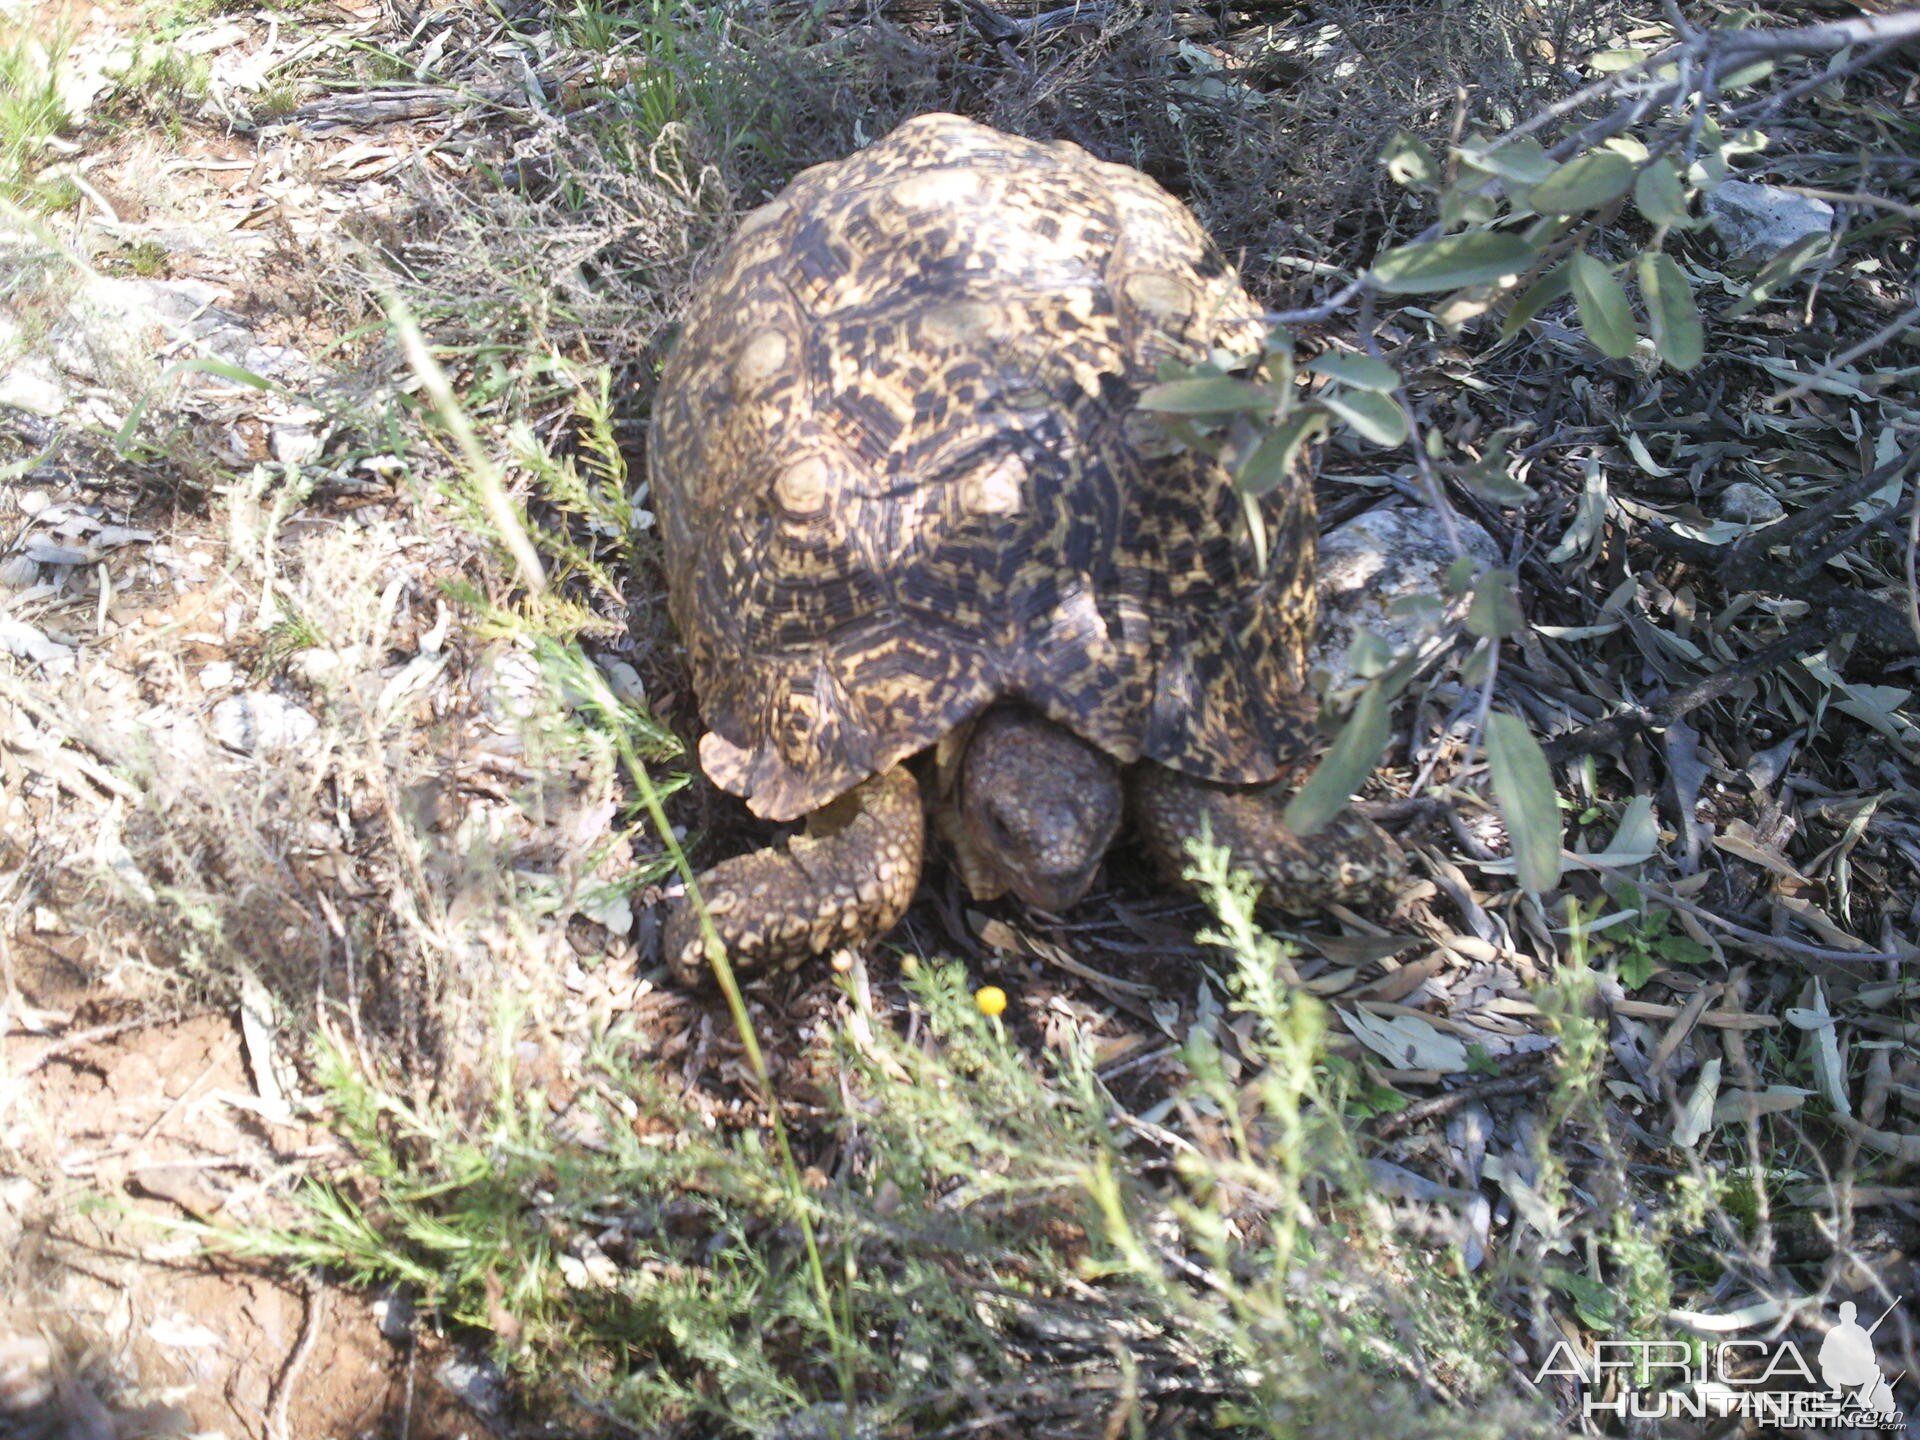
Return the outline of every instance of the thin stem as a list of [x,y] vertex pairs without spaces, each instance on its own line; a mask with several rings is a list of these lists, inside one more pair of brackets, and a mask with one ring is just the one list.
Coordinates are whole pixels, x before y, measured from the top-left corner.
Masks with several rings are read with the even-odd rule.
[[[1813,390],[1819,382],[1832,377],[1854,361],[1877,350],[1920,322],[1920,300],[1871,335],[1820,365],[1812,373],[1789,389],[1772,397],[1774,403],[1779,404],[1802,398]],[[1799,191],[1810,194],[1821,192]]]

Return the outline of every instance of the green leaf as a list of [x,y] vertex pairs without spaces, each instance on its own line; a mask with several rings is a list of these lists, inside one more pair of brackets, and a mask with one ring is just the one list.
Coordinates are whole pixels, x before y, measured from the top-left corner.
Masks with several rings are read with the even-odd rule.
[[1471,493],[1492,504],[1503,506],[1524,506],[1535,498],[1532,490],[1509,471],[1508,439],[1517,431],[1503,429],[1495,434],[1479,459],[1452,464],[1449,469],[1452,478]]
[[1407,420],[1397,403],[1389,396],[1370,391],[1328,391],[1316,397],[1319,404],[1367,440],[1382,447],[1392,447],[1404,443],[1409,433]]
[[1501,340],[1509,339],[1528,323],[1548,304],[1567,295],[1570,287],[1570,267],[1563,262],[1549,270],[1524,291],[1502,324]]
[[1495,797],[1507,824],[1519,883],[1536,894],[1551,891],[1560,878],[1561,821],[1551,772],[1542,749],[1524,721],[1506,712],[1493,712],[1487,719],[1485,742]]
[[1277,397],[1274,392],[1262,385],[1226,376],[1217,376],[1164,382],[1149,386],[1139,398],[1139,408],[1162,413],[1198,416],[1256,412],[1272,409]]
[[1622,949],[1615,957],[1616,973],[1623,987],[1629,991],[1636,991],[1644,986],[1661,967],[1651,953],[1642,946],[1629,946]]
[[1597,209],[1627,194],[1634,184],[1635,166],[1626,157],[1610,150],[1598,150],[1574,158],[1532,188],[1530,202],[1533,209],[1543,214],[1574,215]]
[[1525,620],[1515,592],[1515,574],[1510,571],[1495,568],[1481,578],[1475,589],[1465,622],[1470,633],[1484,638],[1501,639],[1517,633],[1525,627]]
[[1604,1334],[1613,1330],[1617,1314],[1618,1297],[1612,1289],[1581,1274],[1549,1266],[1542,1274],[1549,1286],[1571,1300],[1582,1323],[1590,1330]]
[[1633,191],[1635,205],[1647,221],[1654,225],[1685,225],[1689,219],[1686,198],[1686,188],[1677,163],[1670,159],[1661,158],[1642,170],[1635,180]]
[[1235,481],[1244,493],[1255,496],[1265,494],[1281,483],[1293,472],[1301,448],[1327,428],[1329,423],[1326,414],[1317,408],[1302,407],[1264,436],[1238,468]]
[[1749,87],[1771,76],[1775,68],[1775,62],[1770,59],[1759,59],[1718,79],[1717,87],[1722,94],[1729,94],[1740,89]]
[[1558,168],[1538,142],[1530,137],[1524,137],[1492,150],[1472,143],[1456,148],[1455,153],[1468,163],[1500,178],[1524,185],[1535,185],[1551,176]]
[[174,379],[185,374],[207,374],[255,389],[282,395],[292,394],[268,379],[232,363],[208,357],[180,360],[167,367],[156,380],[152,389],[132,407],[112,441],[116,452],[125,455],[154,397],[166,390]]
[[1607,266],[1582,250],[1570,257],[1570,284],[1582,325],[1597,348],[1610,358],[1623,359],[1633,352],[1638,336],[1626,294]]
[[1294,344],[1292,334],[1283,326],[1275,326],[1262,341],[1264,356],[1259,369],[1267,383],[1280,394],[1288,395],[1292,393],[1295,374]]
[[1383,392],[1391,392],[1401,385],[1401,374],[1394,366],[1365,356],[1331,351],[1318,357],[1309,364],[1309,370],[1361,390]]
[[1626,70],[1648,58],[1651,52],[1645,49],[1622,48],[1596,52],[1588,58],[1587,64],[1595,73],[1610,74]]
[[1516,508],[1528,506],[1537,498],[1535,491],[1509,473],[1503,460],[1490,458],[1457,467],[1453,477],[1467,491],[1489,504],[1504,508]]
[[1538,258],[1534,247],[1516,235],[1490,232],[1474,232],[1397,247],[1380,256],[1372,272],[1375,285],[1384,292],[1397,294],[1442,291],[1498,280],[1524,271]]
[[1638,281],[1645,300],[1653,341],[1662,359],[1677,370],[1686,371],[1699,364],[1704,354],[1704,330],[1687,277],[1672,257],[1664,253],[1642,254],[1636,263]]
[[1460,176],[1443,194],[1440,205],[1440,218],[1444,227],[1449,229],[1478,227],[1492,223],[1499,215],[1499,203],[1495,198],[1482,192],[1487,180],[1463,169]]
[[1390,138],[1381,157],[1389,175],[1397,184],[1413,188],[1428,189],[1437,184],[1440,177],[1438,164],[1429,147],[1418,138],[1405,131],[1399,131]]
[[1386,702],[1379,685],[1371,685],[1362,691],[1346,724],[1313,773],[1287,804],[1284,816],[1285,824],[1302,838],[1312,836],[1345,807],[1351,797],[1372,774],[1386,748],[1390,735]]
[[1749,292],[1724,313],[1728,319],[1743,316],[1771,298],[1797,274],[1818,256],[1825,254],[1832,242],[1830,236],[1816,234],[1807,236],[1779,252],[1761,268]]

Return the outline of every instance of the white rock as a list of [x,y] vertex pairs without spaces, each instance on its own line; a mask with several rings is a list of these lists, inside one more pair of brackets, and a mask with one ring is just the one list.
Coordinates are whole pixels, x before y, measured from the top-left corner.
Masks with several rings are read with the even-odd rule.
[[32,354],[17,358],[0,370],[0,408],[8,408],[50,418],[60,416],[68,402],[66,388],[50,359],[46,355]]
[[[1375,635],[1396,655],[1412,650],[1432,631],[1434,622],[1416,615],[1390,613],[1395,602],[1417,596],[1443,597],[1444,576],[1456,557],[1438,515],[1424,505],[1394,503],[1369,510],[1321,538],[1319,552],[1320,635],[1310,654],[1310,667],[1326,672],[1329,689],[1337,689],[1354,678],[1348,649],[1367,631]],[[1462,516],[1455,520],[1463,547],[1488,565],[1498,563],[1498,546],[1482,526]],[[1455,599],[1444,613],[1453,619],[1464,613],[1465,599]]]
[[501,645],[484,654],[475,668],[469,683],[487,719],[497,727],[509,729],[539,713],[547,690],[538,662],[523,652]]
[[209,728],[215,739],[228,748],[246,754],[266,755],[298,745],[317,732],[319,723],[311,713],[274,693],[266,691],[251,691],[224,699],[213,707],[209,720]]
[[235,682],[237,671],[231,663],[223,661],[216,661],[205,666],[198,673],[197,680],[203,690],[209,692],[232,688]]
[[52,498],[46,490],[32,489],[21,492],[17,500],[17,507],[23,515],[36,516],[45,511],[52,502]]
[[1723,518],[1735,522],[1759,525],[1771,523],[1785,517],[1785,508],[1776,496],[1762,486],[1750,481],[1740,481],[1728,486],[1719,498],[1719,507]]
[[603,667],[609,686],[622,701],[637,707],[644,707],[647,698],[644,683],[634,666],[623,661],[613,661]]
[[1728,179],[1706,194],[1705,212],[1731,259],[1759,263],[1809,236],[1831,234],[1835,210],[1825,201],[1769,185]]
[[342,657],[334,650],[323,647],[309,647],[294,653],[287,661],[289,672],[309,687],[318,688],[338,674],[342,667]]
[[322,440],[307,425],[283,423],[271,427],[269,442],[274,458],[284,464],[302,464],[316,457],[322,449]]
[[236,362],[244,368],[265,378],[287,382],[298,381],[309,372],[309,364],[303,351],[291,346],[249,344]]
[[228,290],[201,280],[163,280],[98,277],[88,283],[73,307],[105,317],[118,317],[131,322],[162,323],[177,327],[204,316]]

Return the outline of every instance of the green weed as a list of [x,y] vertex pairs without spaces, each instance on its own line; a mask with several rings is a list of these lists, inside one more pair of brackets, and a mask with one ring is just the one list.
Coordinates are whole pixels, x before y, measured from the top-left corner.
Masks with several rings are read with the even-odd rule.
[[64,30],[57,30],[45,40],[30,33],[18,33],[0,44],[0,197],[44,213],[71,205],[79,194],[69,179],[42,176],[47,144],[71,123],[57,88],[57,73],[70,41]]

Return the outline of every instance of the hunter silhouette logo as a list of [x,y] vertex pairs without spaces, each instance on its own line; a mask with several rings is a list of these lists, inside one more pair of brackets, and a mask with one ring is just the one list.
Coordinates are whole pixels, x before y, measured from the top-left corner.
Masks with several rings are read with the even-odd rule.
[[1823,1340],[1817,1355],[1821,1376],[1829,1388],[1843,1396],[1850,1408],[1856,1406],[1870,1416],[1890,1415],[1896,1412],[1892,1389],[1877,1363],[1872,1336],[1896,1306],[1889,1305],[1872,1327],[1862,1327],[1857,1320],[1857,1305],[1850,1300],[1840,1304],[1840,1320]]
[[1535,1376],[1536,1384],[1555,1375],[1579,1382],[1586,1417],[1612,1416],[1617,1419],[1743,1419],[1786,1429],[1830,1428],[1899,1431],[1905,1427],[1892,1390],[1906,1372],[1887,1378],[1880,1365],[1873,1337],[1897,1307],[1890,1304],[1870,1326],[1861,1324],[1856,1303],[1846,1300],[1810,1363],[1794,1340],[1724,1340],[1707,1346],[1689,1339],[1594,1339],[1589,1356],[1566,1341],[1558,1342]]

